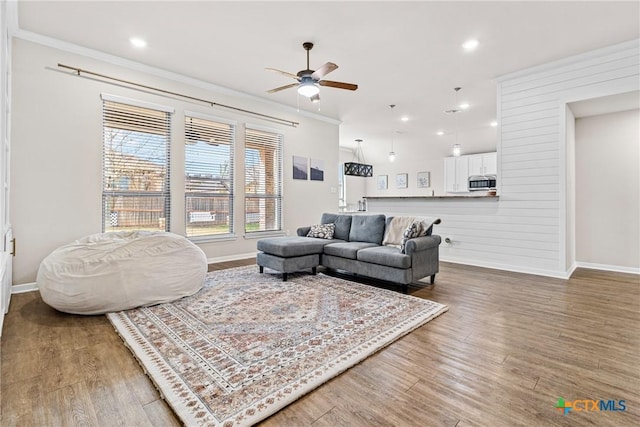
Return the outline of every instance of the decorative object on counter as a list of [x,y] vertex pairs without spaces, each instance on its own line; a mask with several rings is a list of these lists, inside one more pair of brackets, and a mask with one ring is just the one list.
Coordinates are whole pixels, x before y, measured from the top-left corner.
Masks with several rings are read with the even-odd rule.
[[417,187],[420,188],[426,188],[430,187],[430,172],[426,171],[428,172],[418,172],[417,177]]
[[408,187],[408,174],[406,173],[396,174],[396,187],[399,189],[404,189]]
[[323,160],[315,159],[310,159],[310,180],[319,181],[324,181],[324,164]]
[[364,197],[360,200],[358,200],[358,211],[362,212],[367,211],[367,201],[365,197]]
[[378,175],[377,182],[377,189],[380,190],[384,190],[388,189],[388,175]]
[[356,139],[355,141],[357,144],[356,148],[354,151],[354,157],[357,162],[346,162],[344,165],[344,175],[366,177],[373,177],[373,166],[365,163],[364,155],[361,144],[363,139]]
[[308,180],[308,159],[305,157],[295,156],[294,154],[293,159],[293,179],[304,180]]

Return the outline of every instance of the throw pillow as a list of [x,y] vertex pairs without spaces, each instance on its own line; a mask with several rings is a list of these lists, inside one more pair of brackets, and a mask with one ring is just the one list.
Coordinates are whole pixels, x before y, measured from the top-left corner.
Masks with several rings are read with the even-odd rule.
[[411,239],[416,237],[420,237],[425,232],[422,221],[413,221],[404,231],[400,246],[401,253],[406,253],[405,251],[406,247],[406,243]]
[[329,224],[322,224],[312,225],[309,232],[308,231],[307,237],[311,237],[328,239],[332,239],[335,231],[335,226],[334,222]]

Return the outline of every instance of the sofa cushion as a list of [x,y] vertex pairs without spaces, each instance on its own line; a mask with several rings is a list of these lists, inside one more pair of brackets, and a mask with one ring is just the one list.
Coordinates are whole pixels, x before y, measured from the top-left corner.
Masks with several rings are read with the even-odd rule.
[[257,245],[257,249],[266,253],[283,257],[291,257],[322,253],[324,246],[329,243],[337,241],[331,240],[306,237],[274,237],[272,238],[266,238],[258,240]]
[[405,253],[406,244],[408,240],[418,237],[426,235],[426,231],[423,222],[419,221],[413,221],[406,229],[403,234],[400,246],[400,252]]
[[357,252],[357,259],[361,261],[387,266],[399,268],[411,268],[411,256],[401,253],[398,248],[391,246],[374,246],[376,247],[365,248]]
[[383,239],[382,244],[385,245],[395,246],[399,248],[400,246],[403,235],[408,226],[414,221],[414,217],[404,216],[400,216],[396,217],[386,217],[386,225]]
[[346,215],[327,213],[323,213],[321,220],[322,224],[335,223],[334,239],[340,239],[345,241],[349,241],[349,235],[352,222],[352,215]]
[[324,254],[325,254],[351,259],[357,259],[357,255],[358,251],[362,249],[377,246],[373,243],[361,242],[346,242],[344,243],[331,243],[324,246]]
[[321,238],[326,239],[332,239],[335,231],[335,223],[329,223],[325,224],[312,225],[307,235],[307,237]]
[[380,214],[378,215],[353,215],[351,223],[351,229],[349,235],[349,241],[364,242],[374,243],[379,246],[382,242],[385,228],[385,215]]

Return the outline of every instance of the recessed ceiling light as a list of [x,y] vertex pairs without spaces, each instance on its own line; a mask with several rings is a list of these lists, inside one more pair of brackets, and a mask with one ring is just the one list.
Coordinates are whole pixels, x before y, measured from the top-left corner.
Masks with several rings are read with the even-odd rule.
[[439,136],[441,136],[445,134],[445,132],[441,130],[439,131],[438,131],[435,133]]
[[496,127],[498,125],[497,121],[492,121],[490,124],[491,127]]
[[465,41],[462,46],[465,50],[469,51],[473,50],[477,48],[479,44],[478,40],[474,39],[470,39],[470,40]]
[[133,37],[129,40],[132,45],[137,48],[143,48],[147,46],[147,42],[144,40],[140,38],[136,37]]
[[459,105],[459,108],[464,110],[469,108],[471,106],[467,103],[463,103]]
[[409,118],[407,116],[403,116],[402,118],[401,116],[401,121],[405,122],[409,121]]

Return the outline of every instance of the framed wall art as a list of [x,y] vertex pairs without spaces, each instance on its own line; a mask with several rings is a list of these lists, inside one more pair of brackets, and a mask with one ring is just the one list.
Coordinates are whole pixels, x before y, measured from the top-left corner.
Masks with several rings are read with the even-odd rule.
[[310,161],[310,180],[319,181],[324,181],[324,161],[319,159],[315,159],[311,158]]
[[293,156],[293,179],[306,180],[308,179],[308,159],[305,157]]
[[377,189],[380,190],[386,190],[388,187],[388,175],[378,175],[377,180]]
[[408,184],[408,174],[406,173],[396,174],[396,187],[399,189],[403,189],[407,188]]
[[417,187],[420,188],[426,188],[430,187],[430,172],[426,171],[428,172],[418,172],[417,175]]

